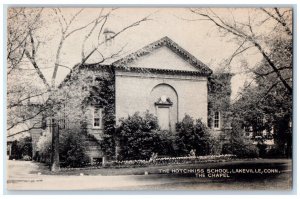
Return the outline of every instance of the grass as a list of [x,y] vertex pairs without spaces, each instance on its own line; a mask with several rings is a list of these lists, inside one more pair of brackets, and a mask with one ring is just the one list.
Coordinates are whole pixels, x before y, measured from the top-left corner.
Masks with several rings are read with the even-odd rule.
[[38,166],[38,170],[34,172],[40,172],[44,175],[62,175],[71,176],[73,175],[78,176],[81,172],[85,175],[92,175],[90,176],[99,175],[107,176],[122,175],[144,175],[146,171],[149,174],[161,174],[160,170],[173,169],[183,169],[220,168],[234,169],[239,168],[278,168],[282,170],[291,169],[291,161],[287,159],[253,159],[251,160],[235,160],[224,162],[211,163],[189,164],[173,165],[155,166],[141,167],[119,168],[82,168],[79,170],[67,170],[63,169],[57,172],[51,172],[48,167],[43,164],[39,163]]

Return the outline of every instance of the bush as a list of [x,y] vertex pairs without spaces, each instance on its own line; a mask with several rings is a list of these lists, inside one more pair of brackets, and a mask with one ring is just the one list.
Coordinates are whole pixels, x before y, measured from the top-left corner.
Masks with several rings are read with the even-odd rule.
[[259,151],[259,157],[266,157],[267,150],[267,146],[263,141],[259,141],[257,145],[257,147]]
[[233,154],[237,156],[239,158],[257,158],[259,155],[259,151],[255,144],[248,143],[250,144],[240,143],[228,143],[223,145],[222,154]]
[[232,125],[232,130],[230,133],[229,142],[223,145],[222,150],[222,154],[233,154],[237,156],[239,158],[257,158],[259,155],[259,150],[256,145],[247,140],[242,136],[243,132],[242,126],[240,122],[241,121],[233,120]]
[[148,111],[142,116],[138,113],[133,114],[135,115],[130,116],[126,119],[121,119],[121,123],[117,131],[118,135],[118,139],[120,143],[120,160],[149,159],[152,153],[158,153],[161,155],[166,155],[172,153],[173,149],[171,137],[170,133],[166,131],[160,131],[157,119],[152,113],[151,115]]
[[60,149],[59,147],[60,153],[60,161],[62,166],[67,167],[80,167],[84,166],[89,162],[89,158],[88,157],[85,153],[85,148],[84,144],[85,140],[84,135],[79,131],[74,130],[76,131],[68,131],[61,133],[60,140]]
[[209,129],[204,125],[200,119],[198,119],[194,122],[193,118],[187,115],[186,114],[182,121],[176,124],[176,132],[177,130],[176,139],[176,149],[177,155],[184,156],[190,153],[191,150],[196,150],[196,155],[205,155],[210,154],[212,146],[212,142],[213,138],[210,135]]
[[[68,131],[61,131],[60,133],[59,148],[60,160],[61,166],[66,167],[81,167],[85,165],[86,165],[89,160],[85,153],[84,142],[84,135],[80,132],[82,131],[70,131],[66,130]],[[37,144],[37,148],[39,156],[37,159],[38,160],[45,163],[50,164],[51,162],[52,137],[51,133],[49,132],[45,132],[43,136],[41,136]]]
[[282,149],[277,148],[279,147],[273,147],[275,148],[271,148],[271,149],[266,151],[266,153],[264,157],[267,158],[285,158],[285,157],[282,153]]
[[20,151],[22,159],[24,158],[22,157],[28,156],[31,160],[32,152],[32,138],[29,136],[25,136],[27,137],[22,137],[18,142],[18,147]]
[[36,160],[46,163],[50,164],[51,162],[51,157],[52,139],[52,134],[48,131],[44,132],[43,133],[43,134],[39,139],[37,143],[37,145],[38,157],[35,157]]
[[22,137],[18,140],[16,140],[12,142],[10,159],[23,159],[24,156],[29,156],[31,159],[32,153],[32,145],[31,140],[32,140],[30,136],[25,136],[27,137]]

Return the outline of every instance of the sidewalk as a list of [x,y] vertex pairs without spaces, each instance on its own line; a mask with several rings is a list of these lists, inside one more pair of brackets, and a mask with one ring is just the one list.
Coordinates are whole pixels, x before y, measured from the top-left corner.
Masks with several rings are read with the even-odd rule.
[[[290,190],[292,181],[290,168],[291,164],[291,160],[258,160],[256,161],[244,161],[228,163],[228,166],[237,166],[243,164],[239,168],[256,167],[260,162],[265,162],[266,168],[271,165],[277,164],[284,165],[286,169],[281,173],[275,176],[271,176],[259,177],[251,176],[251,181],[243,178],[238,179],[234,177],[230,178],[198,178],[194,175],[186,176],[188,175],[160,174],[138,175],[121,175],[111,176],[91,175],[49,175],[37,174],[42,169],[40,163],[25,161],[8,161],[8,173],[7,186],[8,190],[274,190],[278,191],[283,190]],[[212,168],[217,168],[215,164]]]

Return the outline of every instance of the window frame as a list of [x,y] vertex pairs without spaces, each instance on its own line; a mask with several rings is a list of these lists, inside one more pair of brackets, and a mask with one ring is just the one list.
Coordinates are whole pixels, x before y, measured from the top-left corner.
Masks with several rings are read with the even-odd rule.
[[[220,111],[214,111],[213,118],[213,129],[218,130],[222,129],[221,128],[221,115]],[[216,112],[218,116],[218,119],[216,119]],[[216,124],[218,124],[218,127],[216,127]],[[215,122],[218,121],[218,123]]]
[[[103,116],[103,108],[99,106],[93,106],[93,112],[92,125],[93,129],[103,129],[103,120],[102,122]],[[98,117],[95,117],[95,113],[96,109],[99,109],[99,113]],[[99,126],[95,126],[95,119],[99,119]]]

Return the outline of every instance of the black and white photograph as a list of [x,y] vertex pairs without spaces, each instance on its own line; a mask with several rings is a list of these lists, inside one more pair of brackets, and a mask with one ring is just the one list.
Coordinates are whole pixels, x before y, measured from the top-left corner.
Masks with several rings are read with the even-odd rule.
[[294,188],[293,169],[294,140],[293,123],[293,53],[295,9],[292,5],[252,6],[179,6],[175,7],[143,6],[95,6],[82,5],[72,6],[54,5],[48,6],[10,5],[6,7],[5,25],[5,44],[6,108],[5,148],[6,186],[8,191],[96,190],[157,191],[271,191],[291,192]]

